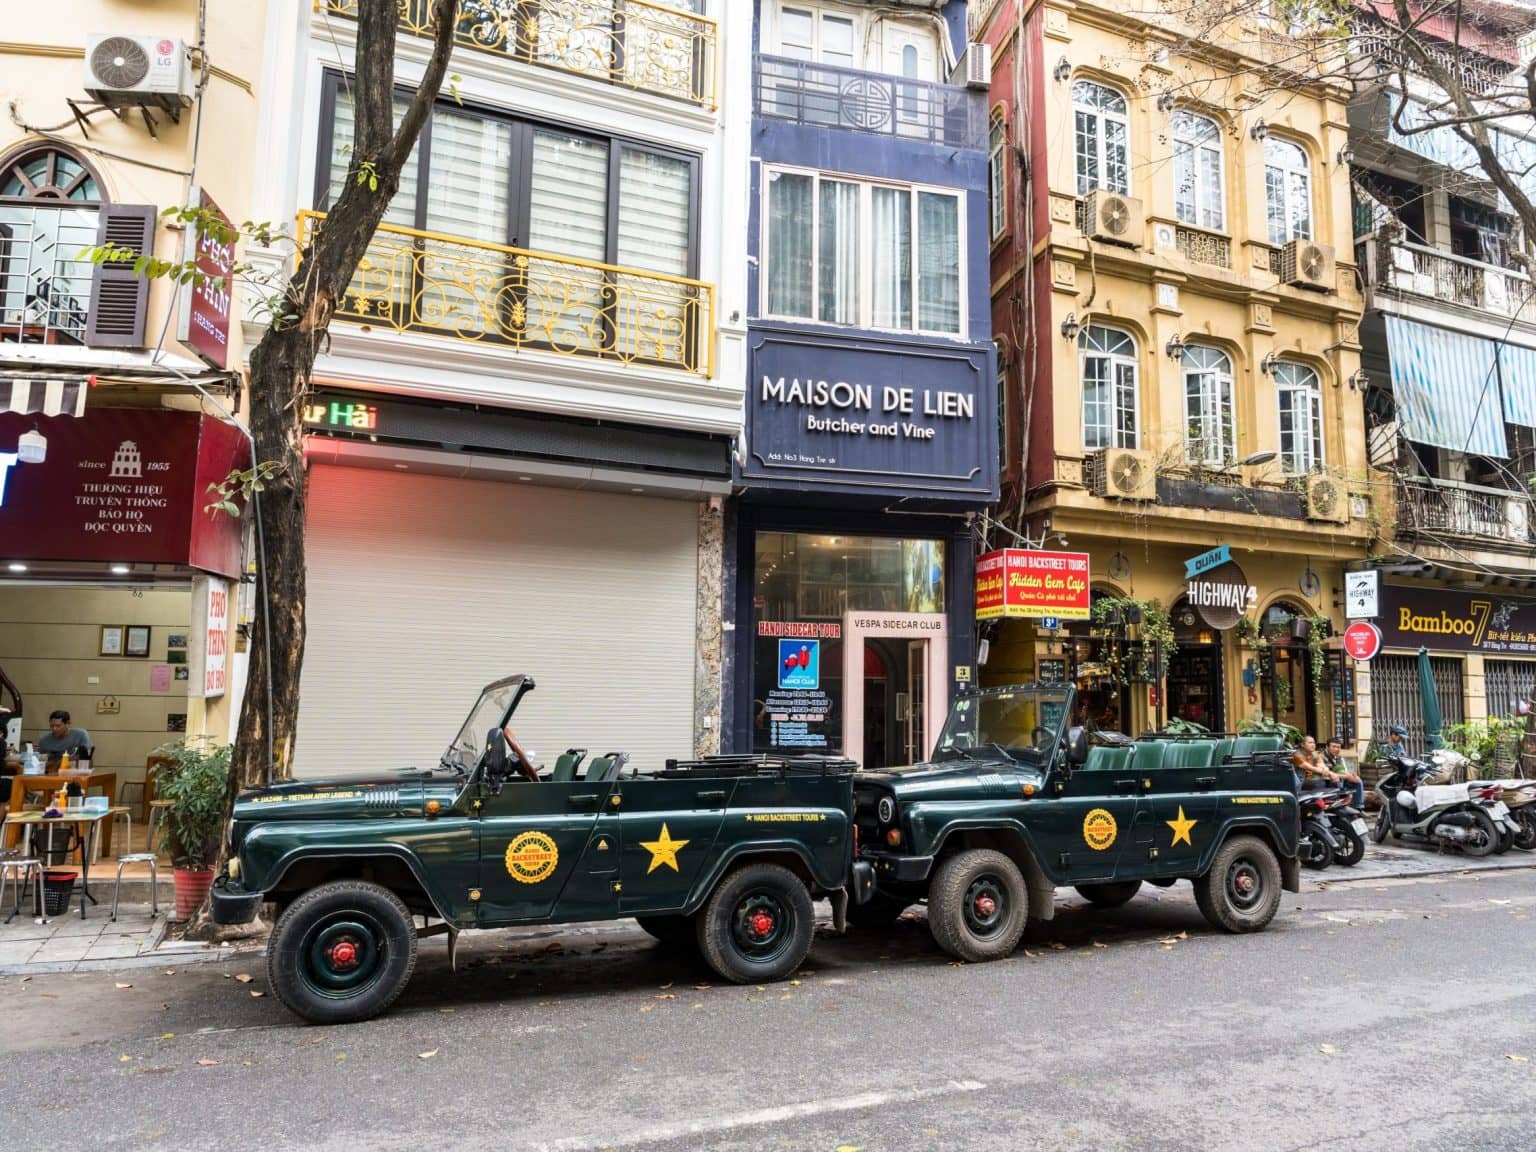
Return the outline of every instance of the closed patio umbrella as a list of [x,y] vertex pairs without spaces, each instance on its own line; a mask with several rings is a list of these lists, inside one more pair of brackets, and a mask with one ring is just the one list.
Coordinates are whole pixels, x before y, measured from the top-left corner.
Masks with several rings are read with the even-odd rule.
[[1442,738],[1443,720],[1427,647],[1420,647],[1418,654],[1418,677],[1424,728],[1426,754],[1444,746]]

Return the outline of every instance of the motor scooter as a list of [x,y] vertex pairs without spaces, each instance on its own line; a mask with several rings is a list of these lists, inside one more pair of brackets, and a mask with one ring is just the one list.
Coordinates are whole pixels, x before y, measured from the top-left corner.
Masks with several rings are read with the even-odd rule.
[[1337,789],[1316,791],[1303,791],[1298,796],[1298,810],[1300,825],[1297,853],[1300,863],[1309,869],[1324,870],[1334,863],[1341,853],[1347,854],[1348,850],[1337,834],[1329,815],[1330,804],[1338,799],[1341,794]]
[[1338,844],[1335,850],[1333,863],[1345,867],[1352,867],[1360,862],[1365,853],[1366,838],[1369,830],[1361,810],[1354,806],[1354,795],[1351,789],[1338,788],[1329,790],[1325,811],[1330,827]]
[[1456,848],[1471,857],[1482,857],[1507,849],[1521,826],[1510,817],[1508,808],[1497,798],[1502,790],[1499,786],[1475,781],[1468,784],[1428,786],[1423,781],[1443,770],[1425,761],[1399,758],[1387,762],[1393,769],[1379,780],[1374,790],[1382,804],[1371,837],[1378,845],[1391,835],[1408,842]]

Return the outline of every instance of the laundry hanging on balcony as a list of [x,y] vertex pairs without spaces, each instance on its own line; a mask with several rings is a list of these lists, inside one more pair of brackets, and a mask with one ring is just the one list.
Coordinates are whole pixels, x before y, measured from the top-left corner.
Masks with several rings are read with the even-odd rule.
[[1497,346],[1501,390],[1503,394],[1503,413],[1505,422],[1529,428],[1536,428],[1536,349],[1516,345],[1505,341]]
[[1410,441],[1472,455],[1507,458],[1497,350],[1493,341],[1388,316],[1385,320],[1393,389],[1401,433]]
[[0,413],[6,412],[47,416],[66,416],[81,417],[84,413],[88,379],[82,376],[46,378],[42,377],[0,377]]

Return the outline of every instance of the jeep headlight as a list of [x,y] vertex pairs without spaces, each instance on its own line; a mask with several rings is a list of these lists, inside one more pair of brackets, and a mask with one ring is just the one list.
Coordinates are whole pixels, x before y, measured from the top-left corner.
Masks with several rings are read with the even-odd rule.
[[879,800],[876,808],[878,820],[882,824],[890,824],[894,822],[896,814],[895,800],[888,796],[882,796]]
[[228,876],[231,881],[238,881],[240,877],[240,861],[238,856],[231,855],[227,861],[227,872]]

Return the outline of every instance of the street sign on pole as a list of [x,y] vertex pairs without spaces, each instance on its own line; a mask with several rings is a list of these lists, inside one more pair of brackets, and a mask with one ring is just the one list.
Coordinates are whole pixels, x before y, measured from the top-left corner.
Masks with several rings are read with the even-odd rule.
[[1345,629],[1343,639],[1345,652],[1357,661],[1369,661],[1379,653],[1382,645],[1382,634],[1379,628],[1367,621],[1356,620]]
[[1371,570],[1345,573],[1345,619],[1369,619],[1379,615],[1380,584],[1380,574],[1378,570]]

